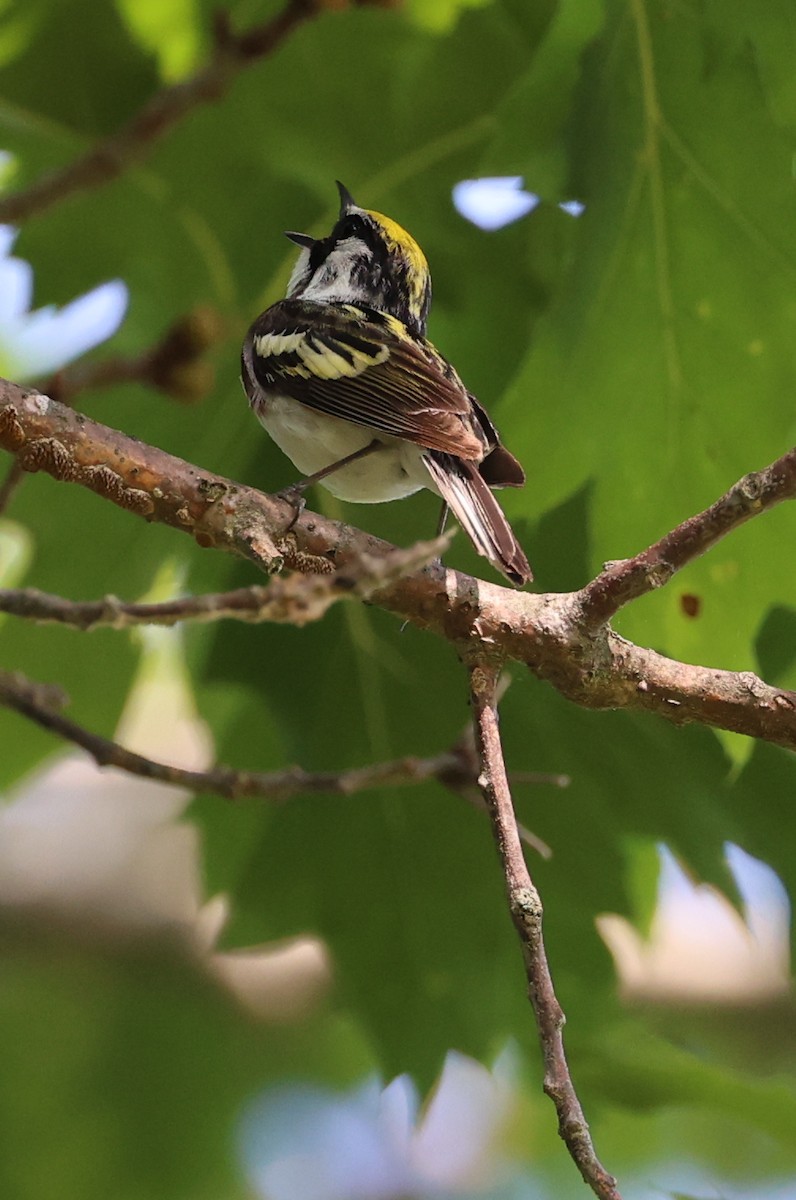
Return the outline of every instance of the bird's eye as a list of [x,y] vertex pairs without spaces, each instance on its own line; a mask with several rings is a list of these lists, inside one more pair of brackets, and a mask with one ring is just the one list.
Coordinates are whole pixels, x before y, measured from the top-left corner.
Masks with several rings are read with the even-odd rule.
[[335,232],[338,240],[343,240],[357,236],[361,236],[363,228],[362,218],[357,215],[353,214],[345,216],[339,221]]

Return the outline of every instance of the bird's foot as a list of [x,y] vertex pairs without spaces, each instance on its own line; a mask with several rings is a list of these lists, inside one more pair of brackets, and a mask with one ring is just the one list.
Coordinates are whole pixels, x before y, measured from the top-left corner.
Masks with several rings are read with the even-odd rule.
[[306,506],[306,499],[304,495],[305,486],[300,483],[289,486],[276,493],[277,497],[290,505],[293,510],[292,516],[284,531],[286,533],[292,531],[300,518]]

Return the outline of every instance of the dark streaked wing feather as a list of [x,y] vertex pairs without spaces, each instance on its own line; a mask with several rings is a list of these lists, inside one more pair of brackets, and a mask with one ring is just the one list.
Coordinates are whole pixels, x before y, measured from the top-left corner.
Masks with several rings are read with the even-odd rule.
[[480,466],[481,477],[492,487],[521,486],[525,484],[525,473],[521,464],[506,448],[501,445],[499,435],[488,414],[471,393],[470,398],[473,411],[482,431],[486,444],[490,448]]
[[[349,305],[285,300],[271,307],[255,322],[247,336],[243,352],[243,381],[251,401],[256,402],[258,385],[264,392],[275,389],[313,408],[388,435],[406,439],[424,447],[453,454],[466,459],[480,460],[490,447],[479,419],[475,419],[471,398],[451,367],[428,343],[399,336],[383,313]],[[358,374],[326,378],[302,375],[295,351],[262,355],[255,351],[254,339],[269,335],[289,337],[294,334],[306,334],[318,351],[328,350],[349,363],[363,364]],[[376,360],[385,347],[390,353],[381,363]]]
[[499,445],[490,451],[481,463],[479,468],[481,476],[490,487],[519,487],[524,485],[526,479],[524,470],[518,460],[503,445]]
[[444,453],[432,452],[423,456],[423,460],[443,499],[449,507],[478,552],[487,559],[513,583],[523,585],[533,578],[529,563],[506,518],[475,463]]

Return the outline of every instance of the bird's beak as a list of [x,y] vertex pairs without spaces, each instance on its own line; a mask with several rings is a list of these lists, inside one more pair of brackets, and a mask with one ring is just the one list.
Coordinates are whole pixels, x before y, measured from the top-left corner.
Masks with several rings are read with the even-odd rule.
[[346,187],[339,180],[335,182],[340,196],[340,216],[344,215],[349,211],[358,207],[355,201]]
[[285,236],[295,244],[303,248],[311,249],[317,240],[310,235],[297,232],[289,231],[285,231]]

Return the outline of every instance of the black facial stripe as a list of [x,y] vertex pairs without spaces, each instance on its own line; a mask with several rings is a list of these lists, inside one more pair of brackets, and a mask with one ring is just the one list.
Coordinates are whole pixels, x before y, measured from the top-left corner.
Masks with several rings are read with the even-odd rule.
[[335,242],[354,237],[362,238],[367,244],[371,245],[375,239],[372,227],[362,216],[355,214],[346,214],[335,225],[331,235],[331,240]]
[[360,257],[355,262],[351,276],[352,283],[358,284],[366,295],[378,298],[380,307],[395,315],[414,332],[421,332],[418,322],[411,311],[407,300],[408,290],[408,265],[391,258],[384,244],[380,243],[368,258]]
[[334,247],[335,241],[333,237],[320,239],[315,242],[310,252],[309,261],[309,268],[313,275],[324,262]]

